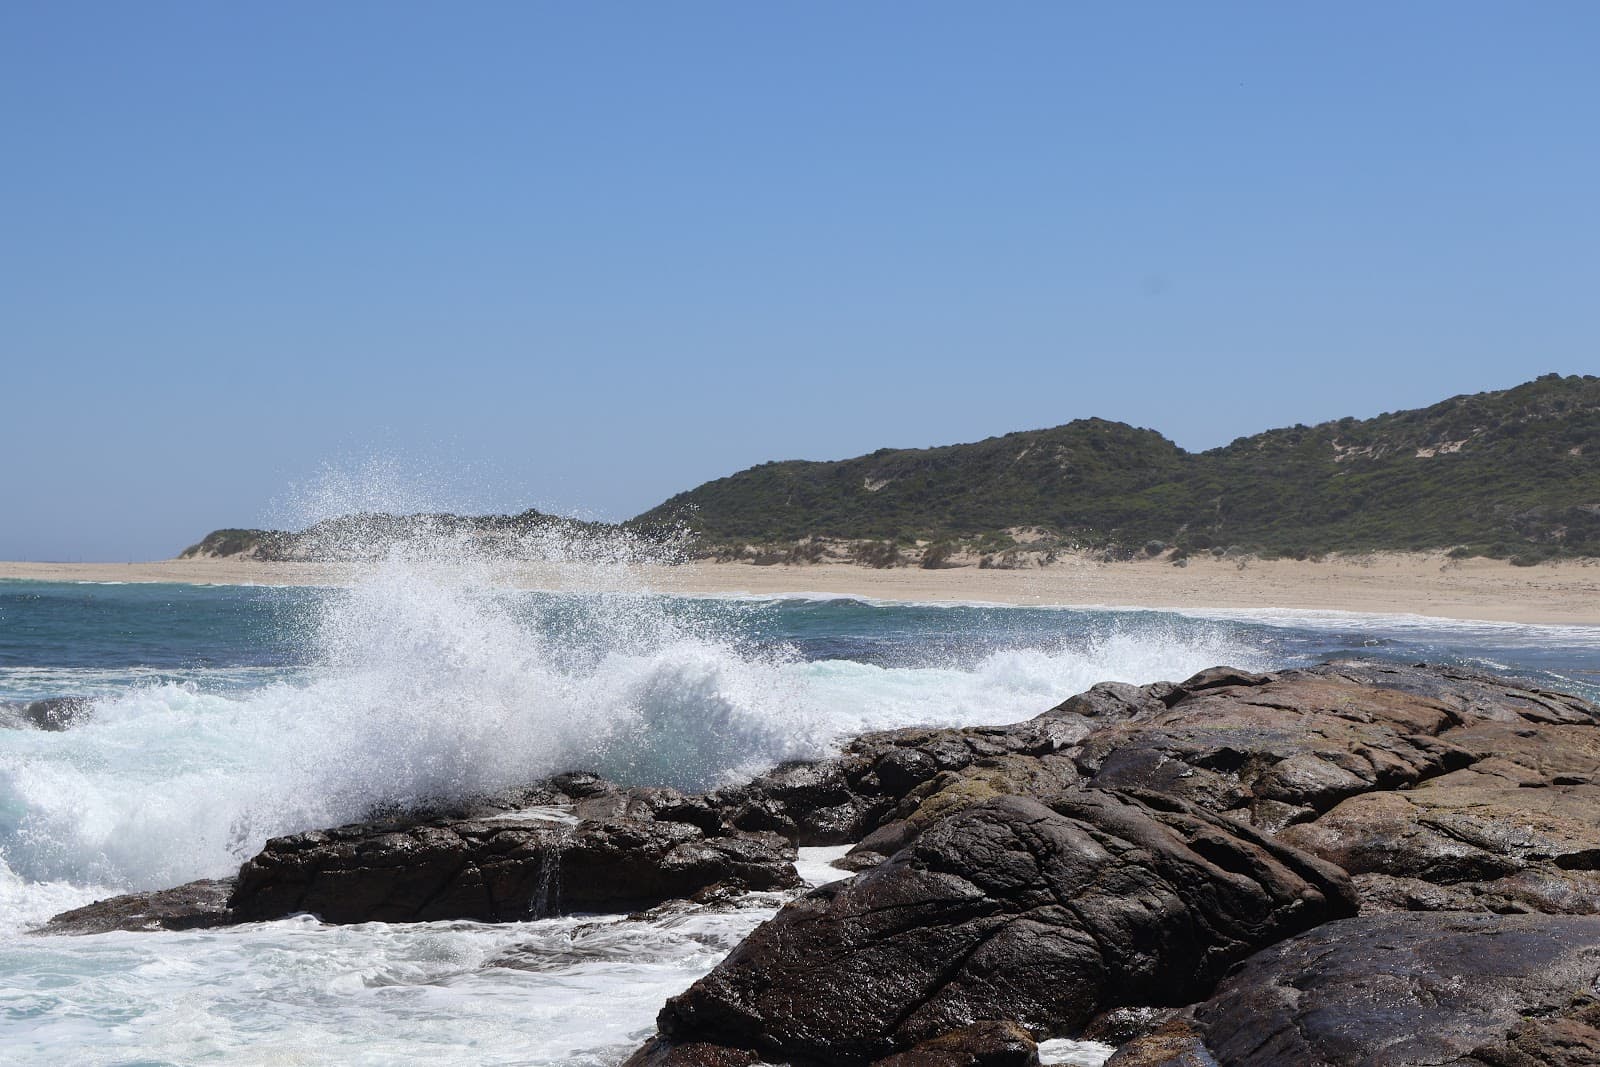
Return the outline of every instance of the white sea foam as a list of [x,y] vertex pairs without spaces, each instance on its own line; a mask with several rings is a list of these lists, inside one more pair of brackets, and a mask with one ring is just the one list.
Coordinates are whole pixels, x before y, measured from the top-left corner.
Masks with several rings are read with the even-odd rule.
[[[915,723],[1009,722],[1028,717],[1098,680],[1180,677],[1220,661],[1262,667],[1261,654],[1218,628],[1167,629],[1149,620],[1042,649],[997,652],[944,665],[887,667],[840,660],[807,662],[790,649],[752,644],[733,606],[650,595],[632,582],[630,545],[587,546],[563,534],[529,549],[567,572],[570,595],[516,593],[472,542],[433,535],[389,548],[352,586],[309,599],[297,625],[305,666],[167,671],[10,668],[7,693],[86,694],[95,700],[89,720],[63,733],[7,729],[0,738],[0,1000],[9,1008],[0,1030],[9,1063],[53,1063],[69,1048],[80,1063],[155,1061],[526,1063],[583,1067],[617,1062],[651,1032],[659,1004],[702,974],[780,903],[755,897],[728,915],[693,911],[640,922],[565,919],[500,926],[458,923],[330,928],[302,919],[205,932],[36,938],[16,934],[57,912],[128,888],[153,888],[231,872],[273,834],[360,818],[375,806],[492,791],[558,771],[586,767],[624,781],[707,788],[791,757],[821,754],[845,734]],[[806,875],[817,882],[843,874],[824,865],[838,849],[804,854]]]
[[[12,871],[30,880],[150,888],[231,872],[271,835],[361,818],[375,807],[493,792],[563,770],[591,769],[625,782],[703,789],[751,774],[782,759],[822,754],[840,737],[869,729],[915,724],[998,723],[1024,719],[1097,681],[1174,679],[1220,662],[1259,667],[1260,655],[1217,630],[1122,629],[1053,650],[1000,651],[965,667],[888,668],[847,661],[804,662],[787,650],[751,648],[728,612],[644,594],[628,584],[628,568],[597,562],[569,540],[540,548],[570,568],[590,592],[538,598],[508,590],[497,567],[462,540],[432,535],[394,547],[352,586],[315,600],[299,626],[311,666],[252,689],[214,691],[192,679],[114,687],[103,677],[87,689],[101,693],[88,723],[61,734],[11,730],[0,745],[0,846]],[[593,555],[609,561],[628,554],[613,547]],[[230,688],[249,677],[233,671]]]
[[[58,1063],[67,1048],[76,1062],[523,1063],[584,1067],[617,1062],[651,1032],[658,1007],[711,967],[780,901],[754,896],[726,915],[688,909],[643,922],[567,918],[498,926],[464,923],[324,927],[306,918],[206,932],[35,938],[16,933],[56,912],[116,892],[229,873],[271,834],[358,818],[375,806],[493,790],[561,770],[590,768],[625,781],[701,788],[751,773],[782,758],[819,754],[845,734],[908,724],[1004,723],[1029,717],[1097,681],[1176,679],[1221,662],[1259,671],[1279,664],[1259,627],[1177,621],[1159,612],[1126,612],[1084,634],[1080,617],[1063,614],[1061,639],[978,655],[966,641],[950,661],[888,666],[843,660],[806,661],[790,650],[751,643],[735,604],[655,596],[635,585],[628,563],[645,551],[622,540],[595,546],[561,533],[522,546],[524,553],[564,569],[570,595],[518,594],[471,540],[430,534],[379,553],[352,587],[311,598],[297,626],[306,665],[292,668],[204,668],[169,671],[6,668],[0,694],[82,694],[95,698],[91,719],[65,732],[0,731],[0,1004],[0,1043],[10,1064]],[[1252,623],[1415,635],[1424,627],[1363,617],[1273,618],[1238,613]],[[1098,1065],[1109,1047],[1056,1040],[1040,1048],[1044,1063]],[[839,850],[805,850],[801,867],[812,883],[843,873],[825,865]],[[1513,649],[1531,631],[1495,628],[1484,636]]]
[[1600,649],[1600,626],[1573,624],[1542,624],[1486,620],[1455,619],[1404,613],[1368,613],[1319,609],[1263,608],[1237,609],[1208,609],[1172,609],[1173,614],[1196,619],[1239,621],[1305,630],[1348,632],[1381,631],[1389,635],[1417,635],[1491,640],[1512,647],[1534,647],[1553,642],[1572,647]]
[[1115,1051],[1114,1047],[1099,1042],[1062,1039],[1040,1042],[1038,1049],[1041,1065],[1057,1065],[1061,1067],[1100,1067]]
[[0,1001],[8,1006],[0,1031],[8,1064],[163,1062],[521,1064],[597,1067],[618,1062],[653,1030],[654,1011],[710,967],[773,909],[764,907],[717,915],[693,914],[653,923],[561,919],[519,924],[446,923],[325,927],[308,918],[255,924],[223,932],[113,934],[0,942]]

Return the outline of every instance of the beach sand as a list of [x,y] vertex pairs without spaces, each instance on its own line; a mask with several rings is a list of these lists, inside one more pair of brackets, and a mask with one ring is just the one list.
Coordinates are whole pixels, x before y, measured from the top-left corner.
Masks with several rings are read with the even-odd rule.
[[[1553,624],[1600,625],[1600,561],[1570,561],[1522,567],[1487,559],[1450,560],[1441,553],[1380,553],[1312,561],[1195,558],[1184,568],[1159,560],[1105,563],[1086,555],[1069,557],[1047,568],[1019,570],[894,568],[878,570],[843,564],[784,566],[699,562],[675,566],[639,566],[624,578],[610,571],[603,584],[609,588],[641,588],[680,594],[753,594],[815,593],[908,601],[1211,609],[1292,609],[1411,614],[1446,618]],[[113,563],[0,563],[0,578],[63,581],[289,585],[338,585],[350,581],[354,569],[341,564],[269,563],[230,559]],[[594,587],[596,568],[514,564],[508,579],[524,588],[570,589]]]

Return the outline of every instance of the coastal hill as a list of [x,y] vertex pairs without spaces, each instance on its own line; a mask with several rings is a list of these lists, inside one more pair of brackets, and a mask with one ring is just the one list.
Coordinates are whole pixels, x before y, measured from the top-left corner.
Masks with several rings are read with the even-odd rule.
[[1232,546],[1275,556],[1339,551],[1461,549],[1463,553],[1536,560],[1561,555],[1600,555],[1600,377],[1549,375],[1511,389],[1454,397],[1424,409],[1269,430],[1208,451],[1189,453],[1155,431],[1094,418],[937,449],[888,449],[837,462],[786,461],[763,464],[682,493],[634,520],[635,525],[684,521],[708,546],[797,543],[813,537],[907,545],[918,541],[995,554],[1040,541],[1129,552],[1145,550],[1188,552]]
[[530,509],[514,515],[463,516],[446,513],[400,514],[360,513],[323,520],[301,531],[230,528],[216,530],[182,552],[179,559],[246,558],[268,561],[352,561],[382,556],[388,545],[423,533],[438,537],[470,537],[486,548],[515,553],[520,546],[544,536],[589,538],[616,529],[615,525],[571,519]]
[[[785,461],[762,464],[680,493],[622,526],[649,537],[688,536],[697,554],[764,562],[850,559],[871,565],[972,563],[1002,567],[1048,562],[1059,552],[1090,549],[1116,557],[1160,555],[1179,563],[1193,553],[1230,551],[1300,557],[1331,552],[1444,549],[1529,563],[1564,556],[1600,556],[1600,377],[1547,375],[1511,389],[1453,397],[1426,408],[1269,430],[1205,452],[1189,453],[1156,431],[1095,418],[963,444],[921,449],[887,449],[841,461]],[[352,558],[421,521],[434,528],[507,538],[541,530],[598,531],[607,527],[529,511],[515,516],[349,516],[304,531],[216,530],[182,556],[248,556],[265,559]]]

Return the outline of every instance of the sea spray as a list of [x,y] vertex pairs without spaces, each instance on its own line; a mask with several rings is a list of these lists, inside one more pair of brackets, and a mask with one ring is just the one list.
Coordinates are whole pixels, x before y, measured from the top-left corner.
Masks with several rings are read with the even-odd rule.
[[[1557,689],[1600,668],[1595,641],[1559,628],[1394,627],[1389,620],[1341,617],[1335,630],[1234,619],[1189,620],[1162,613],[900,605],[833,600],[689,600],[648,595],[623,565],[575,563],[564,594],[513,592],[494,560],[451,561],[372,560],[347,592],[32,585],[20,608],[115,620],[60,647],[39,643],[29,615],[0,630],[0,691],[9,700],[78,693],[95,697],[91,717],[63,732],[0,728],[0,1042],[11,1063],[56,1063],[67,1047],[83,1062],[377,1060],[444,1064],[527,1063],[590,1067],[621,1061],[649,1031],[662,1001],[688,987],[777,906],[749,896],[732,912],[685,911],[638,923],[560,917],[525,923],[323,926],[306,917],[215,931],[51,937],[15,936],[51,914],[121,890],[228,872],[267,834],[353,819],[386,799],[466,787],[548,763],[557,770],[591,767],[631,780],[721,780],[860,730],[918,723],[1007,722],[1029,717],[1094,681],[1174,679],[1221,661],[1262,670],[1319,660],[1344,648],[1396,658],[1502,663]],[[295,655],[253,658],[226,619],[260,637],[268,620]],[[123,669],[148,633],[139,618],[160,617],[162,670]],[[512,743],[454,720],[485,714],[547,747]],[[457,740],[452,767],[424,765],[437,737]],[[1045,1061],[1099,1063],[1083,1049],[1050,1043]],[[392,695],[440,696],[412,713],[391,707]],[[566,813],[528,808],[516,817],[549,821]]]
[[[947,652],[903,667],[807,657],[803,640],[760,632],[774,605],[661,596],[642,586],[636,563],[659,558],[660,545],[616,533],[579,537],[569,529],[531,531],[512,548],[423,515],[376,551],[343,545],[346,556],[363,555],[346,587],[288,594],[272,615],[299,654],[255,686],[211,688],[203,678],[121,686],[98,698],[86,722],[60,734],[29,733],[0,748],[0,848],[14,873],[29,880],[148,889],[231,872],[273,835],[361,819],[369,813],[493,793],[566,770],[591,770],[624,783],[703,790],[748,776],[782,760],[820,755],[842,737],[868,729],[931,723],[1009,722],[1030,716],[1096,681],[1173,679],[1219,662],[1262,667],[1262,658],[1223,624],[1192,623],[1177,631],[1153,619],[1083,621],[1036,612],[1032,647],[1000,647],[973,657],[983,635],[962,633],[962,616],[945,615]],[[532,567],[559,591],[531,592],[516,588]],[[854,606],[867,623],[907,610]]]

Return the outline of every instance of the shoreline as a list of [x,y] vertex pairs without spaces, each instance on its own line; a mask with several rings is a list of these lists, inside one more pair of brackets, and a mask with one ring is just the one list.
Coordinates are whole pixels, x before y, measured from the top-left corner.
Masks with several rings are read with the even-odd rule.
[[[513,587],[559,591],[602,589],[688,595],[820,595],[926,603],[989,603],[1028,606],[1145,608],[1195,611],[1284,610],[1413,615],[1453,620],[1555,625],[1600,625],[1600,560],[1566,561],[1521,568],[1490,559],[1451,560],[1442,553],[1377,553],[1313,561],[1195,558],[1184,568],[1157,560],[1104,563],[1085,555],[1069,557],[1049,567],[1020,570],[898,568],[879,570],[848,564],[771,565],[705,562],[601,568],[586,565],[506,564],[505,579]],[[287,586],[347,585],[360,573],[359,565],[327,563],[268,563],[232,558],[124,563],[56,563],[0,562],[0,580]]]

